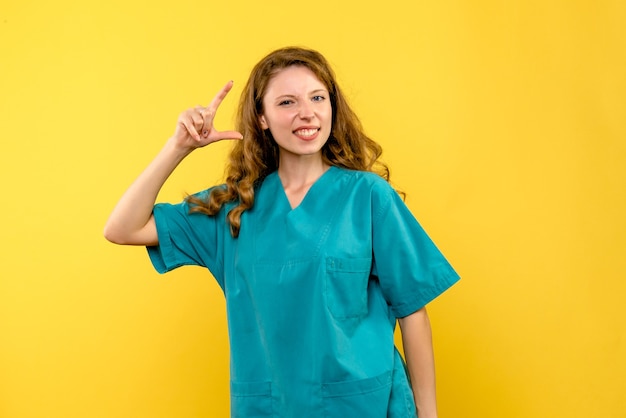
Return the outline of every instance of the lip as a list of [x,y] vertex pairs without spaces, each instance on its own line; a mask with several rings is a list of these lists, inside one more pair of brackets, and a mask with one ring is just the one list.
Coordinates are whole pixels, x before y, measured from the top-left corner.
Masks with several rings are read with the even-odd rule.
[[[317,138],[319,134],[320,128],[316,126],[301,126],[297,128],[292,132],[296,137],[297,137],[302,140],[307,141],[311,141]],[[299,131],[303,131],[304,130],[316,131],[313,134],[309,135],[302,135],[298,134]]]

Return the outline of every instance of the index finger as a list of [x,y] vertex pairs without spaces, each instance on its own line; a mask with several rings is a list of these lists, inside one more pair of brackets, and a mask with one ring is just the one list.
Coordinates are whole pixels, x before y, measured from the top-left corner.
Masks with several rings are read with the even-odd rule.
[[208,106],[207,109],[212,116],[214,116],[218,108],[231,89],[232,89],[234,81],[230,80],[217,94]]

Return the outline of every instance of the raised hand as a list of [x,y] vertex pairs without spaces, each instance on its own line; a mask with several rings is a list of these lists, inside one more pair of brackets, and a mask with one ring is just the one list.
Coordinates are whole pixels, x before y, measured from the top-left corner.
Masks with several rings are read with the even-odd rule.
[[207,107],[198,106],[194,108],[184,111],[178,118],[176,129],[172,138],[179,147],[191,150],[202,147],[214,142],[226,139],[242,139],[243,135],[239,132],[235,131],[220,131],[216,130],[213,124],[214,118],[220,105],[228,93],[232,88],[233,82],[229,81],[218,93]]

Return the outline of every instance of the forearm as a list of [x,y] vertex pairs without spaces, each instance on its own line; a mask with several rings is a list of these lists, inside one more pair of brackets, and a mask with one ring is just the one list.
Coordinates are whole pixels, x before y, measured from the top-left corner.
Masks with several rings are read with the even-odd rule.
[[217,131],[213,125],[213,119],[219,106],[234,84],[230,80],[220,91],[206,108],[199,106],[185,111],[179,116],[174,134],[167,142],[163,149],[135,181],[124,194],[114,209],[105,226],[104,235],[108,240],[118,244],[139,245],[155,245],[159,242],[152,212],[157,196],[164,183],[181,161],[195,149],[206,146],[211,143],[227,139],[243,139],[242,133],[235,131]]
[[155,158],[137,178],[122,196],[112,212],[105,226],[104,235],[109,241],[120,244],[139,245],[157,244],[156,232],[152,224],[152,212],[158,193],[167,179],[178,165],[191,152],[177,146],[174,140],[169,140]]
[[399,320],[402,333],[402,338],[405,357],[413,389],[414,396],[419,418],[437,418],[434,356],[430,323],[425,307],[406,317]]

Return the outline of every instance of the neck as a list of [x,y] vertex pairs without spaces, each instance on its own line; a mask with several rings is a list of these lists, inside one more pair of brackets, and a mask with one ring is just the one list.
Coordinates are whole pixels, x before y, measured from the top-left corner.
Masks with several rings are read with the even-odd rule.
[[282,182],[285,187],[294,187],[296,188],[314,183],[329,167],[322,159],[320,154],[305,156],[298,156],[295,158],[291,158],[281,155],[279,161],[278,174]]

